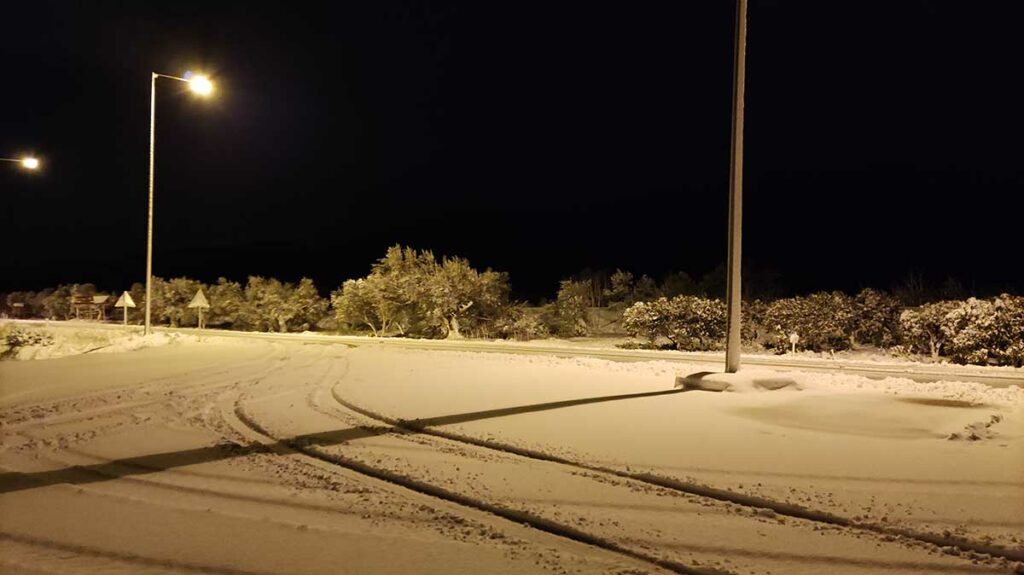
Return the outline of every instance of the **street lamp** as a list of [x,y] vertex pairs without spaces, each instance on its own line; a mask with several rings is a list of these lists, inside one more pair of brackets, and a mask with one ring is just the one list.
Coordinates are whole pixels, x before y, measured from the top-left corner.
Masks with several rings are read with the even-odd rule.
[[1,161],[18,163],[23,169],[30,170],[37,170],[40,166],[40,162],[37,158],[29,156],[19,158],[0,158]]
[[203,96],[209,96],[213,91],[213,85],[209,78],[203,75],[193,75],[187,72],[185,77],[180,77],[155,73],[151,73],[151,111],[150,134],[149,175],[148,203],[146,281],[145,314],[145,334],[149,335],[151,330],[152,254],[153,232],[153,209],[154,187],[156,102],[156,82],[158,78],[165,78],[186,83],[193,93]]

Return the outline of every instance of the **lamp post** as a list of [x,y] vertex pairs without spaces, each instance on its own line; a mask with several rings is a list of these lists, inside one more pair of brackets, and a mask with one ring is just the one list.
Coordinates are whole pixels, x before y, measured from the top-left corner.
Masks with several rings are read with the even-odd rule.
[[156,87],[157,78],[163,78],[185,82],[194,93],[203,96],[207,96],[213,92],[213,85],[207,77],[202,75],[186,75],[186,78],[156,73],[151,73],[151,111],[150,134],[148,195],[148,207],[146,265],[145,334],[150,335],[151,329],[152,259],[153,225],[154,174],[155,158]]
[[40,166],[40,162],[37,158],[29,156],[19,158],[0,158],[0,161],[17,163],[24,169],[33,171],[38,169]]
[[729,226],[727,276],[727,322],[726,373],[736,373],[740,368],[741,307],[742,199],[744,101],[747,18],[747,0],[737,0],[735,43],[731,168],[729,211]]

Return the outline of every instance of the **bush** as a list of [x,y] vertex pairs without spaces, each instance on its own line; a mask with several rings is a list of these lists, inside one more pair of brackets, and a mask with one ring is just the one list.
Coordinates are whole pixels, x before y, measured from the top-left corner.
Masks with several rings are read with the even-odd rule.
[[726,309],[724,303],[716,299],[710,299],[693,296],[676,296],[670,300],[663,297],[650,302],[639,302],[626,309],[623,315],[623,328],[632,336],[645,338],[653,347],[659,338],[665,338],[672,342],[674,349],[693,351],[706,351],[720,348],[725,335],[726,321]]
[[869,288],[865,288],[859,292],[853,301],[852,334],[855,342],[866,344],[870,344],[880,347],[888,348],[897,343],[899,337],[900,321],[900,315],[902,311],[902,304],[895,298],[883,292]]
[[773,335],[771,327],[766,324],[766,315],[768,308],[768,304],[762,300],[756,299],[748,302],[744,301],[741,306],[741,341],[754,348],[765,348],[768,341]]
[[503,338],[521,341],[528,341],[532,339],[543,338],[550,335],[548,327],[543,320],[540,313],[533,313],[520,304],[509,308],[506,314],[496,325],[498,334]]
[[26,329],[8,324],[9,325],[0,325],[0,359],[4,359],[15,356],[21,348],[29,346],[48,346],[54,344],[54,338],[51,332],[35,329]]
[[848,349],[851,345],[852,328],[854,315],[852,301],[850,297],[840,292],[819,292],[808,296],[780,299],[773,302],[765,309],[764,321],[770,332],[765,343],[767,347],[783,351],[790,348],[789,334],[796,333],[799,337],[798,347],[814,351],[828,351]]
[[995,299],[997,316],[992,329],[993,357],[999,364],[1019,367],[1024,367],[1024,296],[1015,296],[1004,294]]
[[933,358],[938,358],[942,353],[948,335],[943,329],[946,315],[959,306],[959,302],[949,301],[942,301],[923,305],[915,309],[907,309],[902,312],[900,318],[901,341],[910,351],[929,355]]
[[1004,295],[988,300],[968,299],[948,312],[943,319],[942,330],[947,339],[948,356],[955,362],[983,365],[994,364],[1021,366],[1024,361],[1024,297]]

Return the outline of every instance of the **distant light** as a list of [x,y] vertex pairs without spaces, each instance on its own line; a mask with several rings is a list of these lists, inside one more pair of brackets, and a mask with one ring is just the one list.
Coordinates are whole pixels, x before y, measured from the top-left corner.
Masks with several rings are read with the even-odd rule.
[[37,158],[30,157],[26,157],[21,159],[21,166],[26,169],[31,170],[35,170],[39,168],[40,163]]
[[213,90],[213,84],[206,76],[200,75],[193,75],[188,81],[190,89],[197,94],[205,96],[211,94]]

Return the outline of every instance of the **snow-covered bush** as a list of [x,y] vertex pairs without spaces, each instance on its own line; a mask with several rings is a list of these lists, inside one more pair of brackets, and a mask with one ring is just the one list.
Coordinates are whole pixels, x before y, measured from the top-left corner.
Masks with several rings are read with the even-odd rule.
[[0,326],[0,359],[4,359],[10,357],[15,356],[20,348],[31,346],[49,346],[54,344],[54,339],[53,334],[48,331],[37,329],[27,329],[9,324],[4,324]]
[[772,328],[766,323],[766,315],[769,303],[756,299],[751,301],[743,301],[741,307],[741,339],[743,343],[753,348],[762,348],[766,346],[768,339],[772,337]]
[[510,306],[503,318],[496,322],[497,334],[505,339],[514,339],[520,341],[528,341],[532,339],[544,338],[550,335],[548,327],[543,320],[540,313],[528,311],[523,305]]
[[814,351],[827,351],[848,349],[850,345],[854,313],[852,299],[841,292],[818,292],[805,297],[795,297],[776,300],[769,305],[764,313],[764,321],[771,332],[765,343],[767,347],[783,351],[791,347],[790,334],[796,333],[799,337],[798,347]]
[[649,302],[639,302],[623,311],[623,327],[631,336],[645,338],[653,346],[659,338],[667,338],[676,349],[693,351],[718,349],[725,335],[726,317],[726,309],[724,303],[719,300],[690,296],[677,296],[671,299],[662,298]]
[[990,355],[991,336],[996,320],[996,311],[992,302],[970,297],[948,313],[943,320],[942,329],[947,339],[946,350],[953,361],[957,363],[986,364]]
[[941,301],[922,305],[915,309],[906,309],[901,313],[900,322],[901,340],[904,346],[917,353],[929,354],[933,358],[938,358],[942,352],[948,337],[946,332],[943,328],[946,316],[960,305],[957,301]]
[[951,310],[944,318],[942,329],[946,337],[948,354],[954,362],[976,364],[999,364],[1019,366],[1024,362],[1024,297],[1004,295],[988,300],[970,298]]
[[669,318],[671,314],[669,300],[664,298],[649,302],[638,302],[624,310],[622,319],[623,329],[631,336],[646,339],[649,345],[653,346],[659,338],[667,338]]
[[1024,367],[1024,296],[1016,296],[1004,294],[995,299],[997,315],[993,328],[992,338],[993,342],[993,357],[1000,364],[1018,367]]
[[902,311],[902,305],[897,299],[884,292],[869,288],[865,288],[856,295],[853,302],[852,334],[855,342],[870,344],[881,347],[889,347],[897,343],[899,334],[900,315]]

